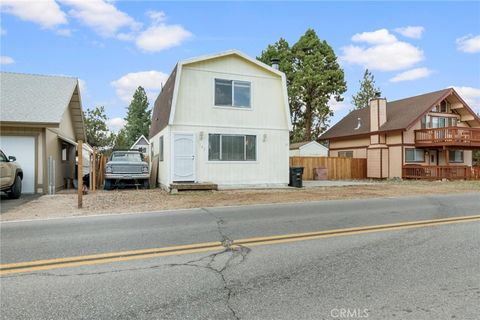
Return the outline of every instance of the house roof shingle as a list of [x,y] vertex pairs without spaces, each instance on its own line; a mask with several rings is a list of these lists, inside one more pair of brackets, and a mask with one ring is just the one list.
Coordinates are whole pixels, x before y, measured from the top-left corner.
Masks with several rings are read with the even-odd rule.
[[179,65],[176,65],[173,70],[163,87],[161,92],[157,98],[154,105],[152,118],[150,130],[149,135],[149,139],[153,138],[156,134],[163,130],[168,124],[171,111],[174,89],[176,80],[177,66]]
[[[437,103],[449,95],[453,89],[446,89],[403,99],[390,102],[387,102],[386,111],[387,109],[387,122],[380,127],[378,131],[388,131],[403,130],[407,128],[421,116],[425,112],[431,108]],[[368,134],[370,131],[370,107],[352,111],[346,116],[322,135],[320,139],[324,140],[350,136]]]
[[62,76],[55,76],[0,72],[0,86],[1,90],[0,101],[0,106],[1,122],[40,123],[60,123],[63,115],[69,104],[78,82],[77,78]]

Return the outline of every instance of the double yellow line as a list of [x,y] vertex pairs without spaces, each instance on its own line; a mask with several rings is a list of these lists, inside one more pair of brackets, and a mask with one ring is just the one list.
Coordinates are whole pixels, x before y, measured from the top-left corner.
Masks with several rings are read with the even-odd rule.
[[[118,252],[72,257],[5,264],[0,264],[0,275],[31,272],[51,269],[100,264],[173,255],[178,255],[211,251],[220,251],[225,249],[221,242],[209,242],[207,243],[193,244],[187,245]],[[252,246],[276,244],[341,236],[354,235],[377,232],[409,229],[435,226],[476,221],[480,221],[480,215],[467,216],[430,220],[426,220],[389,224],[362,227],[339,229],[324,231],[292,234],[264,237],[250,238],[238,240],[234,240],[230,247],[231,248],[242,246]]]

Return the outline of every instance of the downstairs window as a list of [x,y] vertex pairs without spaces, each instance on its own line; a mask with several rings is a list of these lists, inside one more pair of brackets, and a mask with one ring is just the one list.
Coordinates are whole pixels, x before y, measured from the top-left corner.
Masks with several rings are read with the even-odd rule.
[[420,149],[408,148],[406,149],[405,150],[405,161],[408,162],[424,162],[425,160],[425,153],[423,149]]
[[208,161],[256,161],[256,135],[242,135],[220,134],[209,134]]
[[464,155],[463,150],[449,150],[449,162],[452,163],[463,163],[464,161]]

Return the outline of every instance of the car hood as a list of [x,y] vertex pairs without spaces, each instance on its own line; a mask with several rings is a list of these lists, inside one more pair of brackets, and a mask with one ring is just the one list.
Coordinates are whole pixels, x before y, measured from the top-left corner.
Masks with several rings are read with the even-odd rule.
[[146,162],[138,162],[120,161],[110,161],[106,163],[108,164],[106,165],[141,165],[148,166],[148,163]]

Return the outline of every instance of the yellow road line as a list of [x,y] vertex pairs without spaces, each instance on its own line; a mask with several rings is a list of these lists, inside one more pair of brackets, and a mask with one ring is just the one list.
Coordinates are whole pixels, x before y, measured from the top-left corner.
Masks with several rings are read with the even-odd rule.
[[[29,272],[60,268],[116,262],[151,258],[164,256],[224,250],[226,248],[219,242],[209,242],[196,244],[127,251],[63,258],[31,261],[18,263],[0,264],[0,275]],[[441,219],[415,221],[399,223],[350,228],[337,229],[324,231],[251,238],[234,240],[231,247],[242,246],[253,246],[275,244],[309,240],[339,236],[354,235],[385,231],[391,231],[434,226],[475,221],[480,221],[480,215],[467,216]]]

